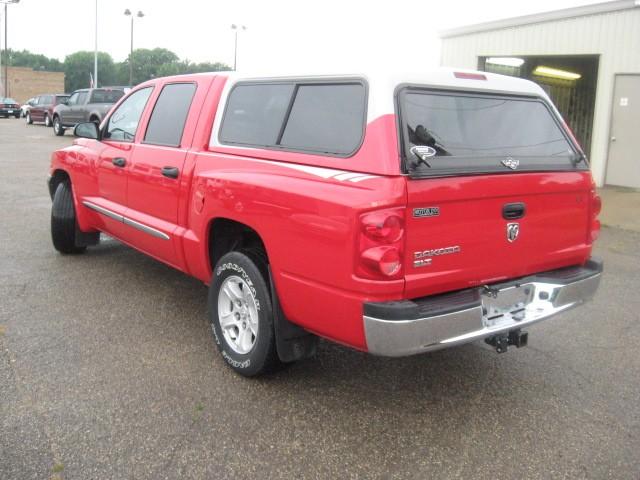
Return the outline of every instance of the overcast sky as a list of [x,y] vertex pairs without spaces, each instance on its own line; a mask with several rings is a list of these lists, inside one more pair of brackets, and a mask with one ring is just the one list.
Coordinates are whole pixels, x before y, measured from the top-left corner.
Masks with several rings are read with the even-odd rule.
[[[247,30],[239,34],[238,69],[250,71],[266,70],[356,72],[376,65],[412,71],[439,64],[439,48],[438,31],[458,26],[599,2],[587,0],[550,0],[416,1],[412,0],[374,1],[325,0],[309,2],[302,0],[228,0],[224,1],[190,0],[171,1],[149,0],[98,0],[98,50],[109,52],[116,61],[123,61],[128,54],[130,38],[129,19],[122,14],[126,8],[145,13],[144,19],[135,18],[134,48],[164,47],[189,60],[233,63],[233,33],[229,26],[233,23],[246,25]],[[78,50],[94,50],[95,0],[21,0],[18,5],[9,5],[9,46],[14,49],[25,49],[63,60],[66,55]],[[4,34],[4,18],[1,27]]]

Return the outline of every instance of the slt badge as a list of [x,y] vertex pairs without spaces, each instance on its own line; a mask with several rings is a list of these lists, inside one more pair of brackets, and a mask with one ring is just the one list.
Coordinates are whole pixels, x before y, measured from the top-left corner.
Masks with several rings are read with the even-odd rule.
[[506,227],[507,231],[507,240],[511,243],[513,243],[517,238],[519,234],[519,224],[517,223],[508,223]]

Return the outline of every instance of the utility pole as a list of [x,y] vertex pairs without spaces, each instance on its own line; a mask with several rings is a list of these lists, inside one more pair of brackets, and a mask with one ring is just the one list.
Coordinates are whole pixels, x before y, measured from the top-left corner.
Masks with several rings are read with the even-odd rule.
[[3,96],[8,98],[9,94],[8,68],[9,59],[8,61],[8,41],[7,30],[8,26],[7,15],[8,10],[7,8],[8,4],[14,4],[19,3],[20,0],[0,0],[0,3],[4,3],[4,39],[5,43],[4,48],[5,55],[4,74],[4,80],[3,84],[4,90]]
[[98,88],[98,0],[95,0],[95,34],[94,57],[94,68],[93,83],[93,87]]
[[236,71],[237,65],[237,55],[238,35],[238,30],[242,29],[243,31],[247,29],[247,27],[243,25],[240,25],[232,24],[230,29],[234,30],[234,56],[233,71]]
[[[124,14],[131,17],[131,24],[130,45],[129,68],[129,86],[133,86],[133,47],[134,25],[134,16],[132,12],[127,8],[124,13]],[[141,11],[138,11],[136,15],[139,18],[143,18],[145,14]]]

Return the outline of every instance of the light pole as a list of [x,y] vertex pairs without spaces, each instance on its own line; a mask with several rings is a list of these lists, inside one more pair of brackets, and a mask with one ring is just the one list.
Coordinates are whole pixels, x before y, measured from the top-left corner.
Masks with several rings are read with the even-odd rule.
[[21,0],[0,0],[0,3],[4,4],[5,35],[4,36],[5,44],[4,53],[5,51],[4,80],[3,85],[4,89],[3,96],[8,98],[9,94],[8,69],[8,47],[7,28],[8,24],[7,19],[7,11],[8,13],[7,4],[17,4]]
[[238,30],[242,29],[240,30],[246,31],[247,27],[243,25],[240,25],[232,24],[230,29],[234,30],[235,37],[234,40],[234,58],[233,71],[236,71],[237,63],[237,54],[238,34]]
[[[124,14],[131,17],[131,33],[130,42],[131,42],[130,46],[129,69],[129,86],[133,86],[133,43],[134,21],[134,16],[132,12],[127,8],[124,13]],[[136,15],[139,18],[145,17],[142,11],[138,11]]]
[[98,0],[95,0],[95,33],[94,56],[94,74],[93,83],[92,87],[98,87]]

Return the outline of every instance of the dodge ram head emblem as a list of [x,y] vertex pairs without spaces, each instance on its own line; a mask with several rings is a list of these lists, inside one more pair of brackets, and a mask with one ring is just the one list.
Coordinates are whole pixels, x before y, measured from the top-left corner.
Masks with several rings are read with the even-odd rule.
[[507,157],[507,158],[502,160],[501,163],[506,167],[512,169],[510,170],[515,170],[518,168],[519,164],[519,160],[515,159],[511,157]]
[[507,240],[510,242],[514,242],[517,238],[519,234],[519,224],[517,223],[508,223],[507,226]]

